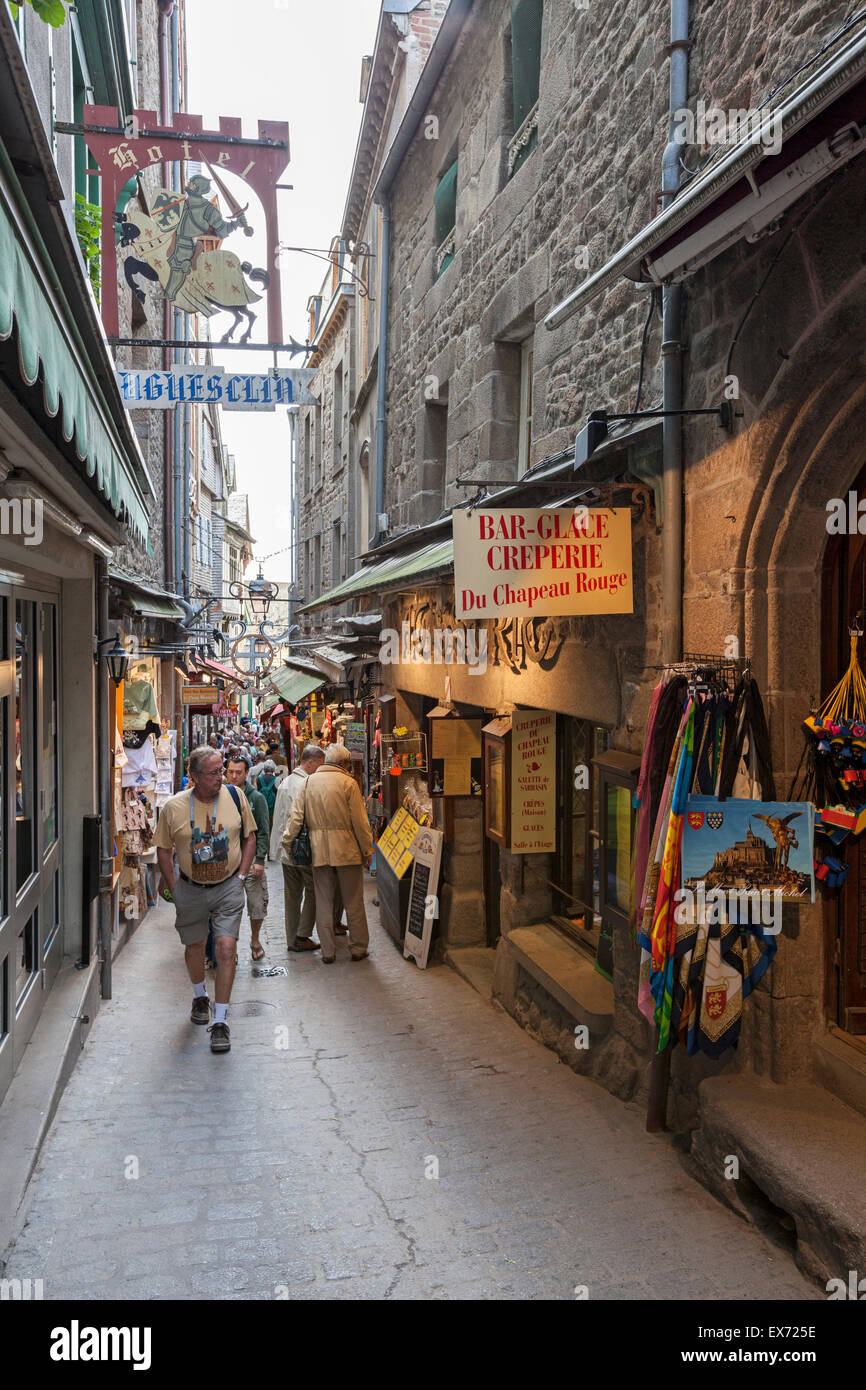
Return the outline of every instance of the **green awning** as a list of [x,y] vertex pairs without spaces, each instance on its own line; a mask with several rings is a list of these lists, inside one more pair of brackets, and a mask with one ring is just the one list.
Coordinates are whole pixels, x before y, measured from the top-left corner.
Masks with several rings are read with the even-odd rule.
[[49,416],[54,417],[62,410],[61,420],[63,439],[74,442],[75,452],[98,489],[118,517],[123,517],[145,546],[150,546],[147,511],[118,442],[106,426],[106,417],[95,388],[74,346],[73,334],[64,323],[44,287],[41,272],[15,230],[15,218],[3,197],[3,185],[0,181],[0,341],[10,338],[16,325],[19,363],[22,378],[28,386],[36,385],[42,369],[44,405]]
[[300,608],[298,612],[310,612],[325,606],[333,606],[360,594],[384,590],[403,580],[416,579],[453,567],[453,539],[449,537],[408,553],[393,554],[374,564],[361,569],[337,586]]
[[317,678],[308,673],[299,671],[289,667],[283,667],[269,673],[268,679],[277,691],[284,702],[294,705],[316,690],[320,689],[325,683],[324,678]]
[[178,620],[184,617],[183,610],[170,600],[144,595],[135,594],[130,596],[134,605],[136,612],[144,616],[169,620]]
[[182,620],[185,616],[184,611],[171,594],[139,583],[134,579],[116,571],[109,571],[110,582],[121,589],[125,599],[133,608],[136,613],[144,616],[174,621]]

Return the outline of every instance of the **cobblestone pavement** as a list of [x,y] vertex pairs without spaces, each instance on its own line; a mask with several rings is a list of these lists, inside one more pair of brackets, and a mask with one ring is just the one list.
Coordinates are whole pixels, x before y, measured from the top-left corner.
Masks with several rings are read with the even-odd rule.
[[169,907],[154,909],[115,964],[113,1001],[103,1003],[60,1105],[31,1186],[28,1219],[10,1256],[6,1277],[43,1278],[46,1299],[571,1299],[580,1285],[595,1299],[815,1298],[789,1257],[722,1207],[686,1173],[668,1138],[645,1134],[642,1114],[577,1076],[443,965],[421,972],[397,952],[370,908],[372,958],[351,964],[345,938],[339,939],[337,965],[285,951],[280,867],[270,864],[271,909],[262,934],[269,965],[287,965],[288,977],[253,978],[245,917],[230,1021],[233,1051],[214,1057],[206,1030],[189,1023],[190,993]]

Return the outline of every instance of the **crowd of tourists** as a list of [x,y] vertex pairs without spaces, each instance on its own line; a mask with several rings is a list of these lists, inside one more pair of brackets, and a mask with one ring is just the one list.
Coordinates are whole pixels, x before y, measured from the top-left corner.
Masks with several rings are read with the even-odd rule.
[[[351,753],[342,745],[307,744],[293,772],[280,758],[279,741],[269,741],[265,730],[240,725],[212,735],[190,753],[182,789],[162,808],[155,839],[160,874],[159,895],[175,907],[175,922],[193,991],[191,1022],[208,1026],[212,1052],[229,1052],[231,1044],[227,1016],[237,961],[237,947],[245,904],[250,920],[252,961],[261,963],[266,953],[259,936],[270,904],[266,868],[269,858],[280,863],[283,877],[286,945],[291,953],[320,951],[324,965],[337,962],[336,937],[347,936],[351,961],[367,959],[369,939],[364,900],[364,872],[372,862],[373,839],[361,791],[351,771]],[[208,961],[216,971],[214,1003],[210,1001],[205,977]]]

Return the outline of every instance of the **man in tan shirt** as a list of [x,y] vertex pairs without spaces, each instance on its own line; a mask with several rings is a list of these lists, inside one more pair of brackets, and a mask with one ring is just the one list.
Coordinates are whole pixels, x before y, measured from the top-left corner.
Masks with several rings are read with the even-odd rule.
[[313,777],[308,778],[295,796],[282,844],[290,860],[290,848],[306,817],[312,848],[317,927],[324,964],[334,963],[336,953],[333,916],[334,895],[338,882],[347,916],[351,957],[355,961],[367,958],[369,939],[363,896],[363,871],[371,863],[373,848],[372,835],[361,792],[351,772],[351,754],[343,745],[335,744],[327,749],[324,763]]
[[[255,852],[257,824],[244,794],[222,784],[222,755],[206,745],[193,750],[189,759],[190,787],[168,799],[162,809],[154,838],[161,875],[160,894],[175,901],[177,932],[185,948],[185,962],[195,991],[190,1021],[197,1024],[209,1024],[210,1006],[205,983],[205,948],[209,922],[213,925],[217,966],[214,1021],[210,1028],[212,1052],[226,1052],[231,1049],[227,1013],[235,971],[237,941],[245,902],[244,884]],[[180,874],[175,872],[175,853]]]

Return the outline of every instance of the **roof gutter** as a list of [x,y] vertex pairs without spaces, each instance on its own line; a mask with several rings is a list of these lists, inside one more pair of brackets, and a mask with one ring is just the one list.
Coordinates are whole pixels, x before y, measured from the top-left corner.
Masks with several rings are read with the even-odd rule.
[[[751,186],[753,211],[761,212],[761,185],[767,185],[771,170],[784,172],[790,157],[769,154],[770,137],[780,124],[783,145],[866,76],[866,32],[852,38],[812,79],[795,90],[788,99],[764,114],[760,127],[692,179],[669,207],[647,225],[602,267],[548,314],[542,322],[553,331],[624,277],[637,280],[672,280],[673,274],[653,273],[651,254],[706,212],[723,194],[743,179]],[[704,255],[704,262],[730,244],[730,239]],[[810,184],[804,181],[788,200],[801,195]],[[758,171],[767,162],[767,178]]]

